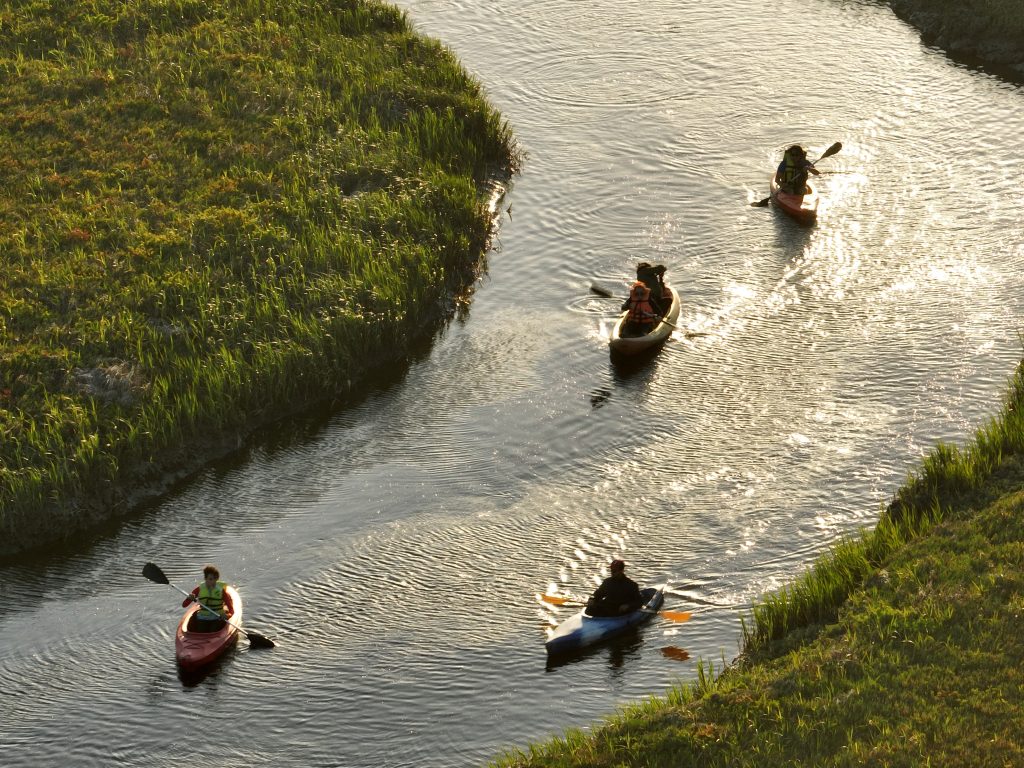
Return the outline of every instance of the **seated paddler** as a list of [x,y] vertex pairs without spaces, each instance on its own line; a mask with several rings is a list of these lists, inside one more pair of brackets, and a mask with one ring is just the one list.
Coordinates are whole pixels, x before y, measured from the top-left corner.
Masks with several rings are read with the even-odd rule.
[[204,607],[194,613],[189,622],[188,631],[201,633],[215,632],[223,628],[227,620],[233,613],[233,604],[225,582],[221,581],[218,568],[213,565],[206,565],[203,571],[204,579],[182,603],[182,607],[186,607],[193,602],[199,603]]
[[659,317],[666,315],[671,307],[673,297],[671,291],[665,283],[664,278],[666,267],[660,264],[652,265],[646,262],[641,262],[637,267],[637,279],[643,282],[651,291],[650,301],[655,312]]
[[603,581],[587,602],[586,613],[591,616],[598,617],[617,616],[633,612],[642,606],[643,601],[638,584],[625,575],[625,562],[620,559],[613,559],[610,565],[611,575]]
[[660,317],[652,302],[652,291],[641,279],[637,279],[631,287],[629,296],[620,309],[628,313],[623,327],[624,335],[631,336],[641,336],[650,332]]
[[786,149],[782,161],[777,169],[775,179],[781,190],[789,194],[800,195],[806,194],[806,187],[809,173],[820,176],[820,173],[807,158],[805,150],[799,145],[795,144]]

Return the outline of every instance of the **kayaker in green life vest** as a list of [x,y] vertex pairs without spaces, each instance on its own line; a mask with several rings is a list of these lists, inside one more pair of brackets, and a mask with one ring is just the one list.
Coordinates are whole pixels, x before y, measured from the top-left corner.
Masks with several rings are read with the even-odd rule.
[[783,160],[778,167],[775,179],[782,191],[791,194],[802,195],[806,193],[808,174],[820,175],[820,173],[807,158],[805,150],[799,145],[792,145],[785,151]]
[[193,602],[197,602],[205,606],[194,614],[189,623],[188,630],[201,633],[218,631],[225,625],[226,619],[233,614],[233,606],[230,594],[227,591],[225,582],[219,580],[220,576],[218,568],[212,565],[206,565],[203,571],[204,579],[182,603],[182,607],[186,607]]
[[625,562],[620,559],[613,559],[610,565],[611,575],[605,579],[587,602],[586,613],[591,616],[600,617],[619,616],[639,609],[644,603],[637,583],[625,575]]

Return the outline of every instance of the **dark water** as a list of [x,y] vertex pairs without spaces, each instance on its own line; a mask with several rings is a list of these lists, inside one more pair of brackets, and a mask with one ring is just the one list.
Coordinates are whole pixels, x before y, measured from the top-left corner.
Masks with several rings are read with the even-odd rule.
[[[131,521],[41,564],[0,568],[0,747],[3,765],[178,765],[211,740],[212,764],[227,766],[475,766],[511,747],[592,723],[615,708],[694,677],[697,660],[729,661],[738,651],[739,618],[760,595],[785,583],[841,537],[873,524],[881,507],[937,440],[962,442],[995,411],[1021,350],[1022,89],[952,64],[874,2],[646,2],[535,0],[509,4],[426,0],[406,5],[421,32],[444,39],[480,79],[516,131],[530,158],[504,202],[499,242],[467,316],[440,333],[431,351],[362,401],[330,418],[294,425],[207,472]],[[561,616],[534,598],[550,585],[588,593],[612,555],[624,556],[641,583],[669,582],[680,593],[665,606],[695,612],[687,625],[655,620],[634,637],[561,666],[546,666],[543,631]],[[145,561],[156,561],[178,585],[191,589],[204,562],[215,561],[246,598],[247,626],[278,641],[273,651],[240,650],[205,679],[181,681],[173,665],[173,633],[179,595],[140,576]],[[648,364],[630,371],[611,365],[602,335],[618,304],[588,291],[592,282],[620,293],[639,259],[665,263],[685,302],[679,323],[706,336],[676,337]],[[802,230],[773,209],[755,208],[781,148],[794,140],[810,146],[812,158],[836,140],[844,150],[821,164],[823,205],[818,226]]]

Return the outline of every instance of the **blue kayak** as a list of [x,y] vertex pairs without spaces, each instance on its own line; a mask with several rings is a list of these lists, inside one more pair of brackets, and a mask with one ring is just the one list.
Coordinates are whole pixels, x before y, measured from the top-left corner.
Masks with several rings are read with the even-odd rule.
[[641,595],[645,603],[640,609],[621,616],[609,617],[591,617],[584,610],[570,617],[558,625],[545,644],[548,656],[556,656],[575,652],[625,633],[632,628],[644,623],[654,616],[664,601],[663,587],[641,589]]

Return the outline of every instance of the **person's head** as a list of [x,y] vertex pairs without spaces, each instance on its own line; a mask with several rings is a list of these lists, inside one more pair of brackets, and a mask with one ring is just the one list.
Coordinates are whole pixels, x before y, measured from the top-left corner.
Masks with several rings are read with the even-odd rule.
[[213,585],[219,580],[220,576],[218,568],[213,565],[207,565],[203,568],[204,579],[208,584]]
[[611,561],[610,568],[611,574],[614,575],[624,573],[626,564],[623,560],[619,559],[614,559]]
[[645,274],[649,273],[653,266],[647,262],[641,262],[637,264],[636,271],[637,277],[639,278]]
[[799,145],[793,145],[788,148],[787,152],[792,156],[799,159],[805,157],[806,153],[804,149]]

